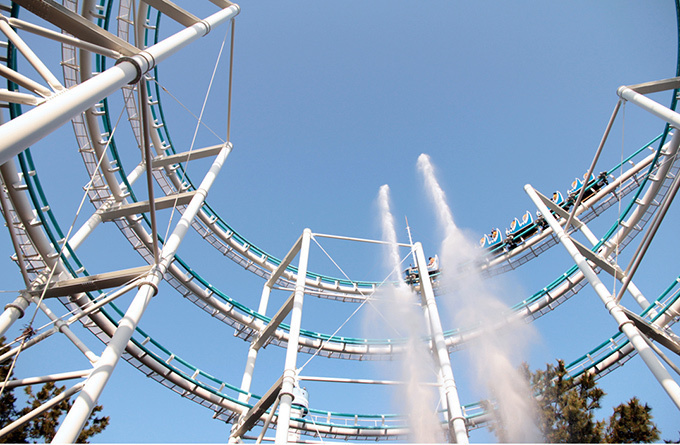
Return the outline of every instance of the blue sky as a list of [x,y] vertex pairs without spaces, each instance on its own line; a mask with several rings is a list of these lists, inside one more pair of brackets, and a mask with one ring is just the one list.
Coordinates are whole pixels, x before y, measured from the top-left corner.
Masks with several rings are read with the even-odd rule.
[[[255,245],[281,258],[306,226],[316,232],[368,238],[380,238],[376,199],[380,185],[389,184],[398,234],[406,242],[404,216],[408,216],[415,240],[423,243],[427,254],[438,251],[442,239],[415,163],[421,153],[430,154],[456,221],[475,240],[492,227],[508,228],[511,220],[533,206],[521,187],[528,182],[546,194],[556,189],[566,191],[572,179],[586,172],[615,103],[617,86],[675,76],[677,57],[677,28],[673,2],[587,1],[567,2],[366,2],[356,5],[311,1],[242,3],[236,23],[232,139],[235,148],[208,199],[226,220]],[[211,418],[211,412],[165,389],[122,362],[100,401],[113,422],[97,442],[225,442],[229,429]],[[240,380],[247,346],[227,327],[211,319],[167,288],[152,303],[141,326],[194,364],[237,385]],[[593,292],[587,289],[535,323],[536,334],[524,359],[536,368],[560,358],[570,362],[612,335],[617,328]],[[68,228],[87,180],[68,126],[34,148],[34,157],[56,214]],[[198,114],[226,26],[162,64],[158,79],[180,102]],[[599,381],[608,395],[600,417],[610,416],[610,407],[636,396],[651,405],[663,439],[677,439],[678,412],[638,357]],[[256,308],[262,282],[215,252],[193,234],[179,251],[200,273],[236,299]],[[607,169],[662,131],[662,123],[629,104],[615,126],[597,171]],[[677,275],[677,239],[670,226],[680,215],[673,208],[636,282],[651,299]],[[507,293],[500,297],[510,306],[546,285],[571,265],[568,255],[558,247],[502,280]],[[351,388],[309,389],[313,408],[366,413],[397,410],[388,391]],[[141,261],[114,227],[105,227],[84,245],[81,253],[91,273],[138,265]],[[351,243],[322,244],[353,279],[382,280],[381,252]],[[357,306],[307,298],[302,326],[332,334]],[[58,348],[46,347],[27,352],[26,373],[38,372],[54,353],[60,372],[85,367],[61,339]],[[226,133],[226,57],[220,66],[207,109],[205,122],[222,136]],[[175,146],[188,147],[194,133],[194,121],[172,97],[161,97]],[[315,357],[308,369],[321,375],[374,376],[389,374],[382,365],[347,363]],[[283,350],[269,347],[258,364],[254,391],[265,391],[283,368]],[[475,387],[463,353],[451,355],[463,403],[477,402],[482,392]],[[310,269],[339,276],[317,248],[312,253]],[[18,269],[5,261],[2,275],[7,291],[19,287]],[[339,335],[360,336],[365,309]],[[135,149],[125,145],[130,131],[122,128],[117,143],[134,159]],[[210,133],[201,129],[196,147],[217,143]],[[472,441],[493,441],[484,430],[473,432]],[[187,3],[200,16],[214,9]],[[3,237],[3,257],[9,256],[9,237]],[[671,101],[668,93],[654,96],[664,105]],[[192,177],[198,178],[206,163],[197,163]],[[176,28],[165,20],[162,32]],[[37,47],[48,57],[50,45]],[[444,319],[444,328],[456,327]]]

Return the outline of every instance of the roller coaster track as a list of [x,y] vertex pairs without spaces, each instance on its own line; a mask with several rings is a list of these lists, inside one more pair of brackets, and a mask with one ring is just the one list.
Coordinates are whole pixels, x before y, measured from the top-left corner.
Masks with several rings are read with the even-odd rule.
[[[54,267],[61,278],[87,276],[87,272],[73,251],[68,250],[60,256],[57,248],[65,236],[52,213],[32,162],[31,154],[28,150],[17,157],[18,168],[12,162],[2,166],[4,193],[10,205],[5,209],[8,222],[17,232],[18,252],[35,287],[43,283],[50,267]],[[582,221],[588,222],[628,195],[634,194],[626,211],[601,242],[608,255],[615,243],[621,250],[644,228],[667,191],[680,166],[673,153],[650,149],[651,145],[666,138],[665,132],[630,157],[624,164],[633,166],[618,178],[612,175],[621,166],[616,166],[609,171],[610,183],[583,204],[576,213]],[[139,327],[126,349],[125,359],[148,376],[181,395],[213,410],[217,418],[229,422],[253,405],[238,401],[240,389],[190,364],[156,341]],[[98,143],[103,147],[112,133],[105,100],[75,119],[73,125],[80,152],[94,185],[88,196],[97,211],[110,208],[123,197],[133,203],[132,185],[112,142],[104,170],[97,168],[98,152],[92,145]],[[249,341],[270,319],[240,303],[209,283],[177,256],[164,278],[183,296],[214,317],[234,328],[237,336]],[[309,418],[295,420],[291,426],[311,435],[347,439],[401,438],[407,433],[404,418],[391,414],[364,415],[311,409]],[[205,204],[191,226],[214,248],[249,271],[267,279],[281,261],[248,241]],[[333,337],[322,333],[303,331],[300,346],[301,352],[342,359],[370,360],[388,358],[399,351],[402,340]],[[584,286],[582,274],[574,267],[538,292],[515,305],[508,317],[537,318],[553,309]],[[569,365],[571,375],[593,371],[602,376],[630,358],[634,350],[618,333]],[[538,256],[557,243],[551,231],[547,228],[514,249],[486,258],[481,266],[490,276],[511,270]],[[306,293],[324,298],[360,303],[380,285],[375,282],[359,282],[310,273],[306,281]],[[675,322],[680,309],[678,283],[677,279],[641,315],[656,326],[665,327]],[[115,223],[145,261],[153,263],[147,219],[143,216],[116,219]],[[105,309],[88,315],[83,324],[104,343],[108,343],[124,313],[112,304]],[[170,196],[196,189],[179,165],[154,171],[154,177],[166,195]],[[163,122],[159,92],[148,101],[159,130],[152,133],[154,146],[165,148],[167,156],[175,153]],[[79,73],[84,71],[74,48],[64,44],[62,63],[66,88],[82,82]],[[132,86],[122,90],[133,131],[141,146],[139,120],[134,119],[137,107]],[[475,326],[446,332],[448,348],[454,350],[475,335]],[[85,293],[59,299],[69,310],[82,311],[98,296]],[[469,427],[478,427],[486,422],[481,405],[476,404],[463,407]],[[129,2],[122,1],[119,13],[119,36],[127,40],[129,32]],[[291,266],[277,283],[280,287],[293,288],[297,270]],[[288,340],[287,326],[282,324],[271,339],[271,344],[285,346]],[[110,5],[102,2],[98,26],[108,27]],[[159,15],[147,19],[147,31],[158,28]],[[96,71],[104,71],[104,58],[96,57]],[[13,117],[21,113],[18,106],[10,105]],[[78,9],[76,3],[66,3],[73,10]],[[12,64],[11,46],[7,64]]]

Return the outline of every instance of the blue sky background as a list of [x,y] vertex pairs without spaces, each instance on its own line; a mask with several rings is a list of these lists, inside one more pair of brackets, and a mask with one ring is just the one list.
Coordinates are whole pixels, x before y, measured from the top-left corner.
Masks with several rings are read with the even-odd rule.
[[[406,242],[404,216],[408,216],[415,240],[424,243],[426,254],[437,253],[442,239],[415,163],[421,153],[430,154],[456,221],[475,241],[493,227],[507,228],[514,217],[534,208],[522,188],[528,182],[544,193],[567,189],[573,178],[586,172],[615,104],[617,87],[676,75],[677,31],[674,5],[671,1],[479,2],[432,2],[375,1],[352,4],[307,1],[277,2],[243,2],[236,24],[232,133],[234,150],[207,200],[229,223],[254,244],[282,258],[306,226],[316,232],[367,238],[381,237],[376,202],[379,186],[389,184],[399,237]],[[229,428],[211,418],[211,412],[166,390],[122,361],[100,401],[113,422],[95,442],[226,442]],[[219,377],[238,385],[245,361],[246,345],[227,327],[210,318],[169,289],[163,289],[146,313],[141,326],[187,360]],[[536,369],[561,357],[569,363],[614,334],[617,327],[593,292],[587,289],[535,323],[536,333],[522,359]],[[39,173],[62,226],[69,227],[87,181],[69,126],[33,148]],[[664,439],[678,440],[680,414],[637,356],[599,382],[608,395],[599,417],[609,417],[613,406],[636,396],[650,405]],[[197,115],[227,26],[222,27],[161,65],[158,81]],[[193,233],[179,251],[201,274],[236,299],[256,308],[263,282],[211,249]],[[674,206],[635,281],[651,300],[677,276],[677,235],[673,229],[679,215]],[[390,390],[309,385],[311,407],[344,412],[397,412]],[[628,104],[618,120],[597,171],[606,170],[663,130],[663,123]],[[545,286],[572,264],[560,246],[500,281],[503,300],[510,306]],[[91,274],[142,263],[116,229],[105,225],[80,251]],[[352,279],[382,280],[381,250],[350,243],[321,242]],[[28,352],[19,369],[30,375],[49,365],[52,372],[85,368],[86,364],[62,338]],[[332,334],[357,306],[307,298],[302,326]],[[391,373],[387,366],[316,358],[308,366],[309,374],[378,378]],[[177,151],[191,144],[195,121],[171,96],[161,97]],[[206,124],[225,137],[227,60],[224,55],[206,112]],[[284,350],[268,347],[258,362],[253,391],[263,393],[283,369]],[[451,355],[463,404],[476,402],[485,395],[474,383],[464,352]],[[20,287],[19,270],[7,260],[12,246],[4,236],[2,278],[7,291]],[[371,310],[364,307],[338,335],[362,336]],[[309,263],[313,271],[342,276],[316,247]],[[122,127],[116,141],[133,166],[137,155],[128,130]],[[187,8],[201,17],[213,11],[212,5],[187,3]],[[208,131],[200,130],[196,148],[218,142]],[[592,228],[599,236],[614,218],[616,210]],[[472,433],[472,442],[494,441],[484,429]],[[55,45],[38,43],[37,52],[49,59]],[[197,183],[207,163],[189,167]],[[177,28],[166,19],[162,25],[164,36]],[[663,104],[670,104],[670,93],[654,95]],[[118,97],[112,101],[115,121],[121,108]],[[444,328],[455,328],[445,310]]]

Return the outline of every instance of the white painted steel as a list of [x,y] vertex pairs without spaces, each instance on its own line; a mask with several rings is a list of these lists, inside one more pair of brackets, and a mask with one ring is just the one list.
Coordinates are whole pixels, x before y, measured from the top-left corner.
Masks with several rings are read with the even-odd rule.
[[10,91],[6,89],[0,89],[0,101],[25,105],[34,106],[38,105],[44,102],[45,100],[44,98],[35,96],[31,94]]
[[[61,83],[40,59],[11,27],[6,20],[0,20],[0,31],[2,31],[33,67],[55,92],[63,91],[64,87]],[[51,96],[52,92],[48,90],[48,91]]]
[[427,263],[421,243],[417,241],[413,246],[420,278],[421,288],[421,296],[423,303],[427,308],[430,327],[432,335],[433,349],[437,363],[443,379],[443,386],[447,402],[449,425],[452,437],[460,444],[465,444],[469,443],[467,431],[455,382],[448,352],[430,278]]
[[584,275],[616,322],[620,330],[624,333],[676,406],[680,409],[680,386],[673,379],[663,364],[648,345],[643,336],[635,326],[626,316],[611,294],[588,263],[586,259],[579,251],[537,194],[531,185],[527,184],[524,189],[543,215],[557,237]]
[[[240,388],[247,393],[250,391],[255,365],[259,349],[252,346],[257,337],[255,337],[249,349],[245,369]],[[271,291],[271,287],[266,283],[264,284],[258,311],[257,312],[265,316]],[[248,394],[239,394],[238,401],[247,402],[249,398]]]
[[298,273],[296,283],[293,306],[291,312],[290,331],[286,353],[282,386],[279,398],[279,408],[275,441],[276,445],[284,445],[288,443],[288,435],[290,424],[291,410],[291,406],[293,398],[293,391],[296,378],[296,364],[297,360],[299,335],[301,327],[302,311],[311,237],[311,229],[305,229],[302,236],[299,257]]
[[149,215],[152,235],[152,253],[154,257],[154,264],[158,264],[159,259],[158,238],[155,234],[157,233],[157,225],[156,208],[154,196],[155,196],[152,171],[153,165],[153,157],[151,152],[150,131],[150,124],[147,84],[145,78],[143,77],[138,83],[139,101],[138,106],[140,110],[142,133],[142,154],[146,169],[147,189],[149,208]]
[[[102,299],[93,304],[88,299],[88,305],[84,307],[74,315],[68,319],[65,323],[68,326],[81,319],[84,317],[88,316],[102,307],[114,301],[114,300],[138,286],[136,281],[123,287],[117,291]],[[59,332],[59,328],[55,326],[50,329],[34,336],[23,344],[22,349],[24,350],[40,342],[54,334]],[[18,353],[20,348],[16,347],[1,355],[0,356],[0,362],[2,362],[8,358]]]
[[69,398],[76,393],[83,387],[84,383],[81,382],[64,391],[49,401],[44,403],[34,410],[11,423],[4,428],[0,430],[0,438],[27,422],[60,403],[64,400]]
[[565,224],[565,228],[568,232],[572,219],[575,217],[576,212],[582,201],[589,179],[593,173],[600,156],[619,110],[621,105],[621,100],[619,100],[616,105],[613,111],[595,155],[587,172],[584,177],[585,179],[583,185],[580,190],[571,212]]
[[314,233],[313,236],[319,238],[324,238],[342,240],[352,241],[373,244],[390,245],[394,244],[398,246],[411,248],[411,244],[399,243],[393,243],[381,240],[375,240],[369,239],[344,236],[326,234]]
[[36,35],[54,40],[68,45],[72,45],[76,47],[114,59],[118,59],[122,56],[119,52],[93,44],[65,34],[61,34],[46,28],[15,18],[0,16],[0,20],[7,21],[12,27],[23,30]]
[[194,218],[203,204],[210,188],[214,182],[232,148],[232,144],[227,144],[216,158],[197,190],[196,194],[190,203],[163,247],[159,263],[153,268],[148,277],[142,284],[106,348],[97,362],[81,393],[74,403],[54,438],[53,443],[73,443],[81,431],[135,330],[152,297],[157,293],[158,286],[174,257]]
[[87,358],[91,363],[95,363],[100,358],[90,350],[71,330],[68,324],[55,315],[44,303],[39,297],[33,297],[32,300],[45,314],[55,324],[55,328],[66,336]]
[[[48,98],[54,94],[51,90],[30,78],[7,67],[7,66],[0,64],[0,75],[25,88],[38,95],[42,96],[44,98]],[[4,22],[0,22],[1,25]]]
[[[346,378],[330,377],[308,376],[298,376],[298,381],[310,381],[325,382],[342,383],[365,384],[399,385],[405,385],[409,383],[405,381],[385,380],[366,379]],[[418,382],[419,385],[426,386],[440,386],[440,383],[422,382]]]
[[29,300],[20,294],[12,303],[6,305],[3,312],[0,316],[0,336],[3,336],[16,320],[22,318],[25,310],[29,304]]
[[185,29],[128,59],[120,59],[121,62],[89,80],[66,91],[40,106],[21,115],[0,127],[0,164],[5,163],[13,157],[55,130],[78,114],[137,78],[139,74],[138,69],[145,73],[185,46],[208,33],[211,28],[231,19],[239,13],[240,9],[237,5],[232,5]]
[[680,128],[680,114],[635,91],[630,88],[622,85],[617,91],[617,94],[623,99],[635,104],[658,117],[676,128]]
[[[72,251],[76,251],[87,238],[102,221],[102,215],[98,212],[94,212],[88,219],[71,237],[68,241],[68,245]],[[68,259],[71,255],[69,249],[64,249],[64,256]]]
[[47,383],[86,377],[91,373],[91,369],[77,371],[67,372],[38,377],[11,380],[5,383],[4,382],[0,383],[0,388],[9,389],[24,386]]

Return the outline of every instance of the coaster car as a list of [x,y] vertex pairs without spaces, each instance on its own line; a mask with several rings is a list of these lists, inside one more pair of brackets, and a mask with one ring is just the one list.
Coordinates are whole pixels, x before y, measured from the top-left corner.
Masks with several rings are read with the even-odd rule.
[[498,228],[494,228],[490,234],[486,234],[481,238],[479,242],[479,246],[484,249],[492,250],[499,246],[503,243],[503,239],[501,233],[501,232]]
[[506,235],[515,235],[519,233],[525,229],[529,226],[533,224],[534,220],[531,212],[527,210],[523,216],[521,222],[517,217],[512,221],[509,229],[506,229]]
[[[571,187],[567,192],[568,195],[571,196],[578,193],[583,185],[584,180],[577,178],[576,177],[572,183],[571,182]],[[594,178],[591,174],[591,180],[594,180]],[[584,174],[584,178],[585,180],[585,176]]]
[[[582,200],[585,201],[591,197],[604,186],[608,184],[607,176],[607,172],[601,172],[596,179],[592,173],[586,186],[586,190],[584,193]],[[583,181],[577,178],[573,181],[571,189],[567,191],[569,198],[566,206],[569,207],[575,202],[582,187],[586,174]]]
[[530,211],[527,210],[520,221],[517,217],[512,221],[509,229],[506,229],[506,237],[507,235],[506,243],[511,248],[522,242],[526,239],[531,236],[539,230],[539,225],[534,222],[534,218]]
[[564,204],[565,200],[561,192],[559,191],[555,191],[552,196],[551,201],[557,205],[560,206],[563,204]]
[[[414,286],[420,284],[420,277],[419,272],[417,267],[411,266],[403,271],[406,284]],[[439,269],[428,269],[428,273],[433,283],[435,282],[439,275]]]
[[404,278],[406,283],[410,285],[414,285],[418,283],[419,283],[419,272],[417,267],[413,266],[410,267],[404,270]]

